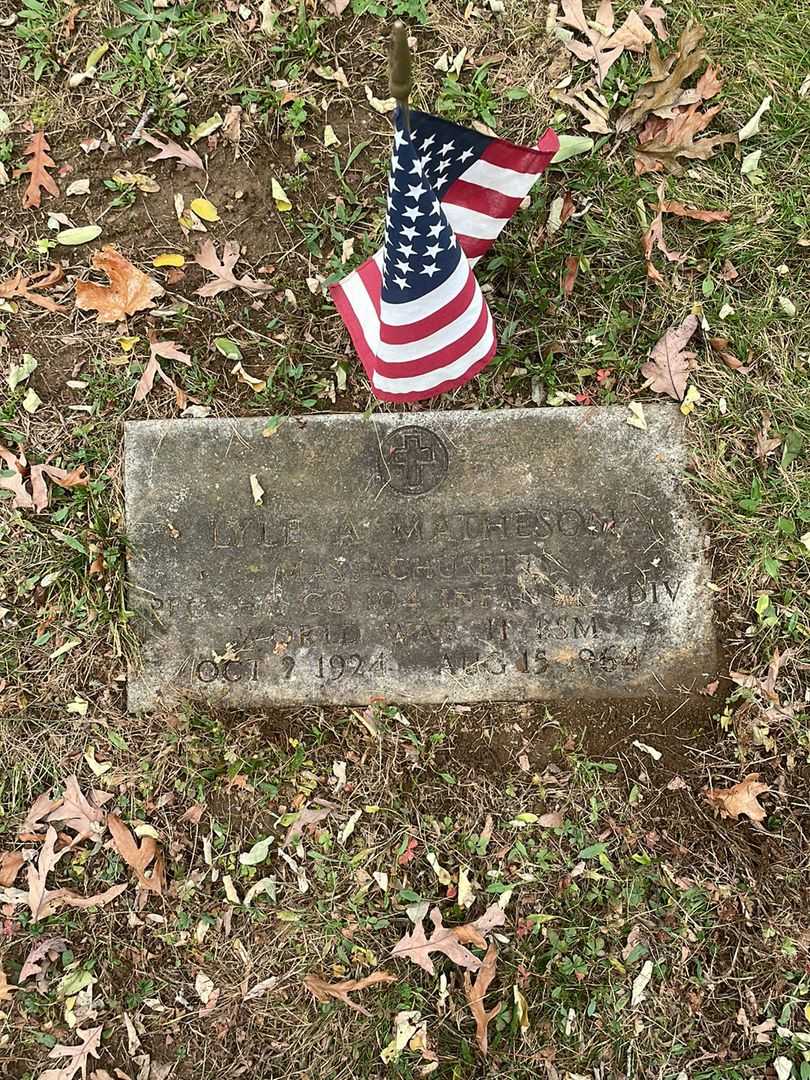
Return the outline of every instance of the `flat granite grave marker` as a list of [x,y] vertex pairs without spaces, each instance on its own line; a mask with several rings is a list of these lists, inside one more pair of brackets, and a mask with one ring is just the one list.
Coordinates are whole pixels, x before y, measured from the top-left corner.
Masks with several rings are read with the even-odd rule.
[[[590,699],[664,695],[704,685],[716,664],[715,642],[704,537],[681,488],[686,452],[678,407],[646,405],[647,432],[627,425],[623,407],[332,415],[285,419],[269,438],[260,419],[128,422],[125,434],[125,485],[129,543],[129,601],[143,645],[141,665],[129,680],[129,708],[142,710],[184,691],[239,707],[298,702],[364,703],[375,698],[404,702]],[[265,493],[257,505],[250,477]]]

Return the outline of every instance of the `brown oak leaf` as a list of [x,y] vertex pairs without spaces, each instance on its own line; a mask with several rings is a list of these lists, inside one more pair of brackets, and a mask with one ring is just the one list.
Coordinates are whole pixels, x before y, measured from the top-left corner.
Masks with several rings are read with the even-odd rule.
[[143,401],[153,388],[155,377],[159,377],[163,382],[174,390],[177,407],[182,410],[186,407],[189,397],[163,370],[157,357],[174,360],[188,366],[192,365],[190,355],[184,352],[172,341],[160,341],[150,338],[150,356],[135,390],[134,401]]
[[160,152],[147,160],[151,162],[168,159],[175,159],[186,166],[204,171],[204,165],[199,155],[194,150],[182,147],[172,140],[161,141],[144,131],[140,131],[140,138],[157,148]]
[[250,293],[265,293],[273,290],[271,285],[246,275],[240,278],[236,277],[233,269],[240,256],[240,245],[234,241],[224,242],[222,261],[217,255],[215,246],[209,237],[202,242],[195,259],[196,263],[214,275],[215,280],[208,282],[195,291],[195,295],[211,297],[238,287]]
[[105,829],[107,814],[102,808],[103,804],[114,798],[110,793],[94,790],[87,796],[81,791],[76,775],[70,775],[65,782],[65,791],[58,805],[45,815],[44,820],[47,824],[60,823],[77,834],[72,846],[86,839],[99,840]]
[[24,276],[21,270],[13,276],[0,283],[0,298],[7,299],[17,298],[26,300],[46,310],[56,313],[66,313],[67,308],[48,297],[42,296],[39,290],[51,287],[62,281],[64,277],[64,271],[58,262],[53,270],[46,270],[32,276]]
[[474,982],[467,971],[464,972],[464,990],[467,1001],[476,1023],[476,1040],[483,1057],[488,1053],[488,1025],[500,1011],[501,1005],[500,1001],[487,1012],[483,1003],[489,987],[495,976],[496,971],[497,951],[496,944],[491,942]]
[[642,376],[650,381],[650,388],[657,393],[665,393],[679,401],[683,399],[689,374],[694,368],[695,353],[686,350],[686,346],[694,334],[699,324],[696,315],[691,315],[679,326],[671,327],[657,343],[651,352],[651,360],[644,364],[641,369]]
[[40,208],[42,188],[52,196],[60,195],[60,190],[54,178],[50,176],[47,170],[55,167],[55,163],[49,154],[50,148],[44,133],[40,131],[33,135],[22,153],[26,156],[30,156],[31,160],[25,165],[14,172],[16,177],[26,174],[30,174],[30,179],[23,195],[22,208]]
[[[162,895],[164,886],[164,862],[156,841],[153,837],[145,836],[139,845],[131,831],[115,813],[109,813],[107,820],[107,824],[117,850],[126,863],[135,871],[139,886],[143,889]],[[146,870],[154,863],[151,876],[146,876]]]
[[[638,90],[632,102],[618,120],[615,127],[618,132],[629,131],[643,123],[650,113],[669,109],[687,102],[683,101],[685,80],[695,73],[706,58],[705,51],[698,47],[705,34],[704,27],[691,21],[681,35],[676,50],[663,62],[654,42],[650,51],[651,76]],[[697,97],[693,95],[691,101],[698,101]]]
[[318,976],[310,974],[305,977],[303,981],[305,986],[319,1002],[326,1002],[331,998],[342,1002],[354,1010],[368,1016],[372,1015],[367,1010],[349,997],[350,993],[362,990],[370,986],[380,984],[386,984],[399,981],[397,976],[380,970],[364,978],[343,981],[338,983],[329,983]]
[[13,885],[21,869],[25,862],[24,856],[19,852],[4,851],[0,853],[0,887],[9,887]]
[[505,922],[505,913],[495,904],[489,907],[482,917],[474,922],[453,928],[444,927],[440,908],[434,907],[429,916],[434,928],[429,940],[426,936],[423,921],[419,920],[412,931],[404,936],[392,951],[392,957],[403,957],[411,960],[430,974],[434,974],[435,970],[430,954],[435,952],[443,954],[461,967],[476,972],[481,966],[481,962],[464,944],[473,944],[481,948],[486,948],[485,934]]
[[581,61],[591,63],[599,86],[603,82],[612,65],[618,60],[625,47],[622,43],[611,48],[610,41],[614,31],[614,15],[611,0],[601,0],[594,20],[588,21],[584,14],[581,0],[562,0],[562,13],[557,20],[560,27],[569,27],[582,35],[587,40],[584,42],[575,37],[563,41],[564,46]]
[[136,267],[113,247],[108,245],[92,255],[93,266],[106,274],[110,281],[109,285],[100,285],[90,282],[81,281],[76,284],[76,306],[81,310],[96,311],[98,322],[105,323],[118,322],[142,310],[154,307],[154,299],[164,293],[163,287]]
[[98,1059],[103,1028],[103,1024],[91,1029],[76,1028],[76,1036],[83,1040],[80,1044],[72,1046],[60,1044],[55,1045],[48,1055],[49,1059],[70,1058],[69,1062],[61,1068],[47,1070],[39,1075],[39,1080],[73,1080],[77,1073],[81,1071],[82,1080],[86,1080],[90,1057]]
[[677,201],[661,202],[659,207],[662,212],[703,222],[724,222],[729,220],[731,216],[730,210],[703,210],[686,206],[682,203]]
[[718,105],[702,112],[699,105],[695,104],[681,111],[672,119],[665,121],[663,127],[642,141],[641,135],[635,151],[635,170],[638,175],[664,171],[677,176],[683,175],[685,168],[678,159],[683,158],[690,160],[709,160],[720,146],[738,142],[737,134],[721,134],[695,139],[708,125],[723,106]]
[[770,791],[769,786],[759,781],[759,773],[751,773],[737,784],[725,789],[705,788],[704,793],[709,803],[725,818],[736,818],[743,814],[747,815],[754,822],[761,823],[768,814],[758,801],[758,796]]
[[305,828],[317,824],[326,818],[337,807],[333,804],[323,803],[319,808],[304,807],[299,813],[296,819],[289,826],[281,848],[287,847],[302,834]]
[[24,982],[31,976],[41,974],[46,963],[54,959],[68,948],[68,942],[62,937],[51,937],[42,940],[31,949],[22,965],[19,976],[19,984]]

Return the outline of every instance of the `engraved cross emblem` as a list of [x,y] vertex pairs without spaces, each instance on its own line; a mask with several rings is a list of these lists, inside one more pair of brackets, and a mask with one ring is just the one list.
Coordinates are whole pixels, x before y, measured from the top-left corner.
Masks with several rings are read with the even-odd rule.
[[390,431],[382,441],[381,447],[386,480],[394,490],[406,495],[423,494],[433,489],[443,480],[447,472],[448,460],[447,449],[442,439],[434,432],[427,428],[418,426],[407,426]]

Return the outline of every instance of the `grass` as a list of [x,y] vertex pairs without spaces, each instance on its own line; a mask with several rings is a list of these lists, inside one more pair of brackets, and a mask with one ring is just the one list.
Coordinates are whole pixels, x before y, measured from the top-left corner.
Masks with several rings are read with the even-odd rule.
[[[409,1048],[388,1067],[380,1059],[401,1009],[421,1013],[443,1078],[641,1076],[703,1080],[772,1076],[789,1061],[793,1078],[810,1078],[807,892],[810,746],[806,692],[810,623],[807,582],[810,291],[807,266],[810,95],[799,95],[810,61],[799,2],[730,0],[706,9],[678,0],[666,9],[673,38],[692,16],[707,25],[706,49],[726,80],[716,130],[736,131],[771,94],[760,134],[742,149],[762,149],[759,183],[750,183],[731,149],[666,181],[667,198],[733,212],[725,224],[666,219],[667,243],[687,256],[658,289],[646,276],[639,238],[652,217],[658,178],[634,177],[630,140],[599,136],[594,151],[553,168],[478,271],[499,328],[500,354],[483,375],[438,408],[649,401],[638,370],[662,332],[694,310],[705,319],[694,381],[701,399],[687,421],[693,460],[687,486],[711,533],[720,626],[730,670],[761,674],[779,649],[778,706],[756,686],[737,686],[702,718],[536,705],[380,713],[376,738],[352,711],[306,709],[267,716],[218,715],[192,709],[141,720],[123,713],[125,666],[133,648],[122,578],[126,546],[120,485],[120,432],[123,419],[176,415],[171,391],[158,388],[139,406],[131,398],[148,353],[145,321],[106,328],[0,302],[0,362],[4,372],[27,351],[40,362],[27,385],[0,389],[0,442],[65,468],[87,465],[88,488],[57,489],[42,516],[0,506],[0,849],[10,848],[31,801],[72,773],[112,793],[123,820],[154,827],[169,861],[169,892],[136,906],[134,888],[106,909],[64,911],[32,925],[19,908],[0,925],[0,964],[13,984],[30,946],[48,934],[70,943],[46,978],[0,1000],[0,1053],[5,1077],[37,1080],[55,1043],[73,1043],[76,1007],[58,988],[63,976],[89,971],[93,990],[78,1002],[105,1025],[100,1069],[148,1076],[128,1051],[123,1012],[132,1018],[143,1055],[180,1077],[418,1077],[427,1061]],[[45,124],[56,160],[91,180],[91,195],[23,212],[16,180],[0,189],[0,277],[46,268],[56,255],[46,210],[104,223],[104,236],[146,269],[161,251],[192,251],[175,222],[173,192],[210,197],[224,218],[211,236],[245,243],[245,270],[265,267],[277,290],[263,306],[229,293],[213,303],[194,296],[194,273],[168,294],[151,326],[181,341],[193,365],[166,369],[216,415],[372,408],[364,378],[318,281],[340,275],[372,251],[382,226],[389,122],[366,106],[366,89],[385,96],[385,18],[401,14],[418,26],[416,105],[528,142],[550,121],[563,133],[580,133],[580,117],[551,103],[547,92],[570,71],[567,56],[544,32],[546,6],[507,0],[503,15],[448,3],[351,4],[340,21],[302,4],[281,11],[271,36],[251,27],[259,4],[109,2],[83,7],[71,32],[67,1],[15,0],[0,94],[13,126],[0,134],[0,159],[10,172],[21,163],[24,123]],[[447,985],[388,954],[410,925],[406,908],[421,899],[440,904],[448,926],[473,918],[500,897],[507,911],[491,1002],[503,1000],[482,1062],[457,968],[439,964]],[[232,106],[243,108],[240,157],[219,137],[205,181],[147,161],[146,147],[82,154],[77,142],[111,132],[120,147],[140,119],[182,141],[195,125]],[[733,783],[756,770],[771,784],[764,830],[714,817],[701,789]],[[127,868],[110,846],[81,846],[55,873],[57,883],[90,892],[127,879]],[[313,1002],[300,981],[310,971],[331,979],[363,977],[382,966],[400,981],[356,995],[372,1016]],[[318,797],[336,808],[290,852],[298,870],[276,855],[292,815]],[[618,109],[645,78],[646,62],[625,54],[604,87]],[[235,341],[247,370],[268,382],[259,395],[237,381],[213,340]],[[123,194],[110,178],[121,167],[157,176],[161,192]],[[551,238],[545,232],[550,205],[570,191],[576,214]],[[200,1017],[194,979],[203,971],[221,992],[211,1015]],[[274,175],[293,198],[292,214],[278,215],[267,190]],[[456,77],[433,66],[467,46],[474,62]],[[730,370],[707,341],[723,336],[749,372]],[[241,898],[253,882],[270,880],[250,907],[227,901],[226,874]],[[466,866],[477,897],[467,913],[452,891]],[[569,255],[580,262],[574,294],[566,298],[560,282]],[[254,868],[239,858],[271,836],[269,857]],[[87,266],[88,248],[61,253],[69,273]],[[94,78],[66,87],[102,44]],[[633,984],[651,961],[645,1000],[632,1004]],[[522,1034],[514,986],[528,1001],[529,1029]],[[44,401],[32,416],[21,405],[30,384]],[[426,859],[431,852],[453,878],[449,891]],[[112,768],[95,780],[85,753]],[[347,784],[338,791],[333,764],[345,761]],[[559,812],[561,825],[545,828],[533,818]],[[247,991],[269,977],[277,982],[253,1000]],[[182,816],[194,804],[206,806],[197,825]],[[360,810],[353,834],[341,840],[341,829]],[[327,122],[341,145],[322,146]],[[661,749],[655,761],[632,740]],[[342,66],[349,87],[327,76]],[[415,839],[414,861],[398,861]],[[762,438],[782,440],[764,455]]]

